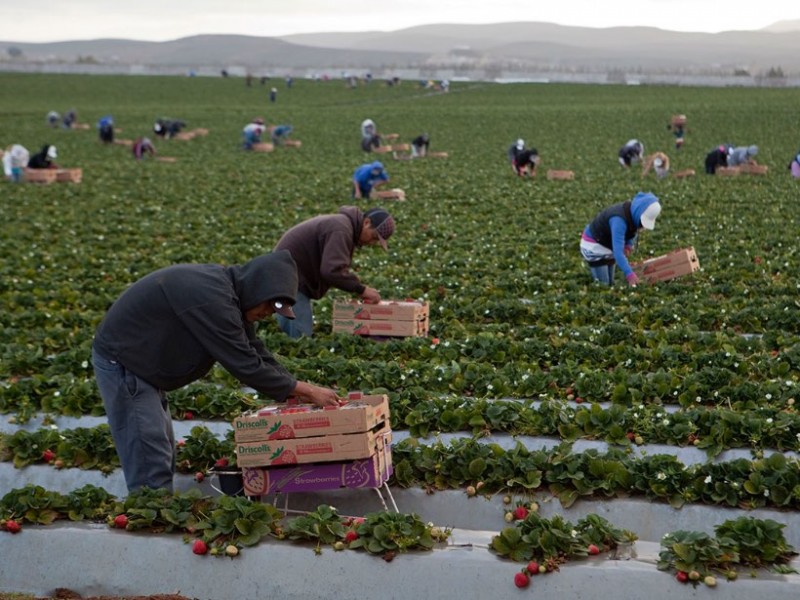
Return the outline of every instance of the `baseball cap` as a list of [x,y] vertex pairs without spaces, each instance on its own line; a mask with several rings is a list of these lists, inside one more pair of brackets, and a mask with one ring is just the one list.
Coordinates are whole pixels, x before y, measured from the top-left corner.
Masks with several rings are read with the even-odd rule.
[[516,148],[520,150],[522,150],[523,149],[525,144],[524,140],[520,138],[521,139],[517,139],[516,144]]
[[290,319],[295,319],[296,317],[290,304],[288,300],[282,299],[278,299],[274,300],[271,300],[270,303],[275,313]]
[[655,225],[655,220],[659,215],[662,208],[660,202],[654,202],[646,208],[641,217],[641,225],[646,229],[653,230]]
[[48,147],[47,151],[47,155],[50,159],[54,159],[57,158],[57,150],[55,146],[52,145]]
[[395,227],[395,222],[393,218],[385,209],[376,207],[369,210],[365,213],[365,217],[369,218],[372,226],[376,231],[378,235],[380,244],[384,250],[388,249],[387,239],[394,233]]

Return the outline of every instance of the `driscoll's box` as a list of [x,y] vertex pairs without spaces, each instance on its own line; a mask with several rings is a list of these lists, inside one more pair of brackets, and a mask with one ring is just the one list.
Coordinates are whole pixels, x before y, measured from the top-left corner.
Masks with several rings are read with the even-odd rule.
[[277,440],[370,431],[378,425],[389,420],[389,404],[387,395],[363,395],[359,393],[350,393],[348,397],[348,403],[339,407],[319,407],[309,404],[281,405],[269,405],[259,409],[247,412],[233,420],[234,438],[236,442],[247,442],[265,440]]
[[388,300],[383,300],[375,304],[365,303],[353,300],[335,300],[333,304],[333,310],[332,315],[334,319],[384,320],[415,321],[427,318],[429,314],[429,303],[410,300],[406,301]]
[[333,318],[332,323],[332,333],[346,333],[369,336],[419,337],[427,336],[429,328],[429,322],[427,318],[416,321],[396,321],[365,319],[341,319]]
[[644,278],[649,283],[660,281],[666,281],[690,274],[700,269],[699,260],[693,247],[673,251],[667,254],[631,265],[640,278]]
[[250,467],[301,464],[319,462],[329,462],[368,458],[380,450],[385,442],[386,433],[391,431],[387,422],[377,429],[365,432],[276,440],[266,440],[250,442],[236,442],[237,466],[242,467]]
[[245,467],[242,471],[245,494],[249,496],[259,496],[279,493],[300,492],[346,488],[380,488],[392,474],[391,452],[379,451],[366,459],[279,467]]

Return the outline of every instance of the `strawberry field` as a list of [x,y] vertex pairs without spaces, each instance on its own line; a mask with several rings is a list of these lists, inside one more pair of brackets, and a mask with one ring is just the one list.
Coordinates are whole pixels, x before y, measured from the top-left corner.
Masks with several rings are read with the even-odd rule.
[[[359,123],[371,117],[383,133],[399,133],[401,143],[427,131],[433,151],[447,151],[449,158],[400,161],[381,154],[393,186],[405,190],[407,201],[385,203],[398,224],[387,253],[371,248],[356,253],[355,269],[386,298],[416,298],[431,303],[430,336],[382,341],[331,333],[331,297],[316,303],[315,337],[292,341],[268,321],[258,329],[268,348],[300,379],[339,389],[389,394],[395,435],[393,491],[410,504],[430,505],[443,495],[469,513],[485,497],[494,508],[497,520],[479,528],[497,532],[487,549],[503,566],[505,587],[531,558],[557,565],[585,560],[587,542],[607,553],[638,538],[661,544],[654,582],[674,583],[666,573],[698,571],[703,577],[756,568],[781,574],[788,598],[799,585],[790,562],[800,544],[800,418],[795,401],[800,390],[800,202],[786,165],[798,150],[796,90],[455,83],[448,94],[433,93],[410,81],[389,87],[377,82],[351,89],[340,82],[297,81],[270,104],[267,85],[247,87],[242,79],[0,75],[0,148],[19,142],[35,153],[44,143],[57,145],[59,166],[83,168],[82,183],[0,184],[0,304],[0,518],[22,520],[22,527],[73,518],[102,521],[124,508],[99,490],[120,471],[91,372],[90,348],[93,332],[106,307],[132,282],[154,269],[180,262],[241,263],[270,250],[283,232],[297,221],[350,204],[350,177],[355,167],[374,158],[359,147]],[[640,191],[653,191],[664,206],[654,231],[643,232],[634,258],[646,258],[693,245],[702,270],[684,279],[629,288],[622,277],[612,289],[593,284],[577,249],[582,228],[600,210]],[[171,408],[182,435],[178,469],[188,483],[222,457],[233,457],[231,418],[260,401],[219,367],[206,379],[171,394]],[[100,144],[93,123],[111,113],[124,140],[149,134],[156,117],[174,117],[210,133],[191,140],[154,140],[159,154],[177,158],[173,163],[134,160],[127,146]],[[696,177],[654,179],[620,167],[615,153],[633,137],[671,157],[672,170],[696,169]],[[756,145],[767,175],[704,176],[704,154],[719,144]],[[652,522],[656,537],[633,528],[614,507],[630,502],[707,515],[699,532]],[[240,150],[240,130],[256,115],[273,124],[291,124],[302,146],[261,154]],[[319,508],[316,529],[303,521],[287,527],[318,548],[347,540],[336,516]],[[505,149],[520,136],[542,156],[539,175],[531,181],[513,176]],[[69,473],[97,474],[95,493],[80,496],[81,511],[59,496]],[[44,121],[47,111],[74,108],[90,130],[50,129]],[[275,537],[275,518],[238,505],[220,508],[262,523],[252,531]],[[686,144],[676,152],[667,123],[675,112],[688,115]],[[438,538],[422,523],[410,521],[419,542],[393,551],[427,551]],[[140,523],[139,529],[182,530],[197,523],[186,518]],[[377,527],[400,527],[384,513],[360,531],[366,541]],[[573,181],[547,181],[547,168],[573,170]],[[559,539],[574,530],[581,543],[533,543],[531,539]],[[439,525],[465,527],[430,509]],[[154,499],[128,499],[124,509],[140,508]],[[768,556],[747,554],[744,546],[769,548]],[[521,505],[532,514],[502,520]],[[253,546],[261,536],[251,535],[236,547]]]

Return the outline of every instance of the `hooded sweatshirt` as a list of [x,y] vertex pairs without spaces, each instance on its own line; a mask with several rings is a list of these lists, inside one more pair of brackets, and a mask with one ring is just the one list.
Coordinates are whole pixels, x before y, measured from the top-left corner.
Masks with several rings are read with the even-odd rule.
[[362,196],[369,196],[372,189],[377,183],[390,180],[384,168],[383,164],[379,161],[373,161],[375,162],[363,164],[354,171],[353,176],[353,183],[359,186]]
[[758,154],[758,148],[755,144],[747,147],[742,146],[733,148],[730,152],[727,158],[727,166],[737,166],[745,163]]
[[51,145],[45,144],[38,153],[31,156],[27,166],[33,169],[48,169],[52,164],[52,160],[48,154]]
[[609,207],[597,215],[591,223],[584,230],[583,237],[596,242],[612,250],[615,261],[626,277],[633,272],[624,251],[626,246],[632,246],[641,227],[641,218],[647,208],[659,200],[653,193],[638,192],[631,201],[617,204]]
[[105,358],[120,362],[127,369],[158,388],[167,391],[176,389],[203,377],[217,361],[241,382],[277,401],[284,401],[296,385],[296,380],[272,356],[257,337],[254,323],[246,322],[244,312],[266,301],[276,299],[296,300],[297,284],[296,266],[288,252],[277,252],[260,256],[240,266],[226,266],[214,264],[180,264],[161,269],[147,275],[130,286],[110,307],[95,334],[94,349]]
[[312,299],[320,299],[333,287],[355,294],[362,294],[365,288],[356,275],[350,271],[353,254],[361,234],[365,215],[356,206],[343,206],[337,214],[318,216],[297,224],[286,232],[277,243],[275,250],[289,250],[297,265],[300,292]]

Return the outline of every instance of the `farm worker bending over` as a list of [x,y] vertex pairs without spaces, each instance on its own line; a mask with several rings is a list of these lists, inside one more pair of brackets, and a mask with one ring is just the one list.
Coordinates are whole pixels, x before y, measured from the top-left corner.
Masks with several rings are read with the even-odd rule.
[[363,164],[354,171],[353,176],[353,182],[352,197],[356,199],[369,198],[372,191],[382,185],[389,181],[389,175],[385,170],[383,164],[379,161],[373,161],[375,162]]
[[654,171],[658,179],[664,178],[669,174],[670,164],[669,158],[664,152],[655,152],[647,157],[644,161],[643,168],[642,177],[644,177],[652,170]]
[[172,489],[175,469],[175,439],[166,393],[203,378],[217,361],[242,383],[279,402],[292,395],[320,406],[338,405],[338,398],[333,390],[298,381],[273,357],[256,334],[256,322],[277,313],[290,319],[294,316],[291,306],[295,303],[298,282],[296,265],[288,252],[276,252],[257,257],[242,265],[194,264],[173,265],[153,272],[134,283],[111,305],[95,333],[92,357],[95,375],[129,492],[143,487]]
[[755,162],[754,158],[758,153],[758,147],[755,145],[751,145],[746,147],[742,146],[733,148],[727,156],[727,166],[733,167],[745,164],[754,164]]
[[621,147],[618,153],[618,159],[620,164],[624,167],[629,167],[633,164],[638,163],[643,160],[644,154],[644,145],[639,141],[635,139],[630,139],[626,144]]
[[282,145],[286,143],[293,129],[292,125],[279,125],[274,127],[273,127],[270,134],[273,144],[277,146]]
[[792,177],[796,178],[800,178],[800,151],[793,159],[789,164],[788,167],[791,173]]
[[373,148],[378,148],[381,144],[381,139],[378,133],[374,121],[370,119],[365,119],[361,125],[361,147],[366,152],[371,152]]
[[29,169],[43,169],[58,168],[58,166],[52,161],[57,158],[57,150],[55,146],[47,144],[41,148],[39,152],[31,156],[27,165]]
[[252,150],[254,144],[261,142],[261,136],[266,128],[264,120],[261,118],[255,118],[252,122],[246,125],[242,130],[243,146],[244,150]]
[[536,176],[536,168],[539,163],[540,159],[538,152],[535,148],[526,148],[524,140],[518,139],[508,150],[507,154],[513,170],[515,174],[521,177],[527,175],[531,177]]
[[138,160],[142,159],[148,152],[151,156],[155,156],[157,153],[152,141],[146,137],[141,137],[136,140],[132,146],[132,152],[134,157]]
[[600,212],[586,227],[581,236],[580,249],[582,256],[587,263],[595,280],[607,285],[613,285],[615,265],[619,266],[631,286],[638,285],[639,279],[630,266],[627,258],[632,252],[639,232],[642,228],[652,230],[655,225],[655,220],[661,212],[661,205],[657,197],[651,193],[638,192],[632,200],[613,205]]
[[378,290],[364,285],[350,269],[355,248],[379,244],[386,251],[388,238],[394,233],[395,222],[392,216],[383,208],[373,208],[364,213],[356,206],[344,206],[335,214],[317,216],[293,226],[278,241],[275,250],[288,250],[297,264],[299,282],[296,302],[293,307],[297,318],[293,321],[279,314],[277,318],[281,329],[293,338],[313,335],[312,299],[317,300],[323,297],[331,287],[358,295],[367,302],[377,303],[382,299]]
[[728,157],[733,148],[725,144],[722,144],[707,154],[705,158],[705,170],[706,174],[715,174],[717,169],[720,167],[724,167],[728,166]]
[[24,169],[27,165],[30,157],[29,151],[23,146],[19,144],[14,144],[8,147],[2,157],[3,168],[5,177],[15,182],[20,182],[23,178]]
[[100,141],[107,143],[113,143],[114,139],[114,123],[112,115],[106,115],[97,122],[98,133]]

